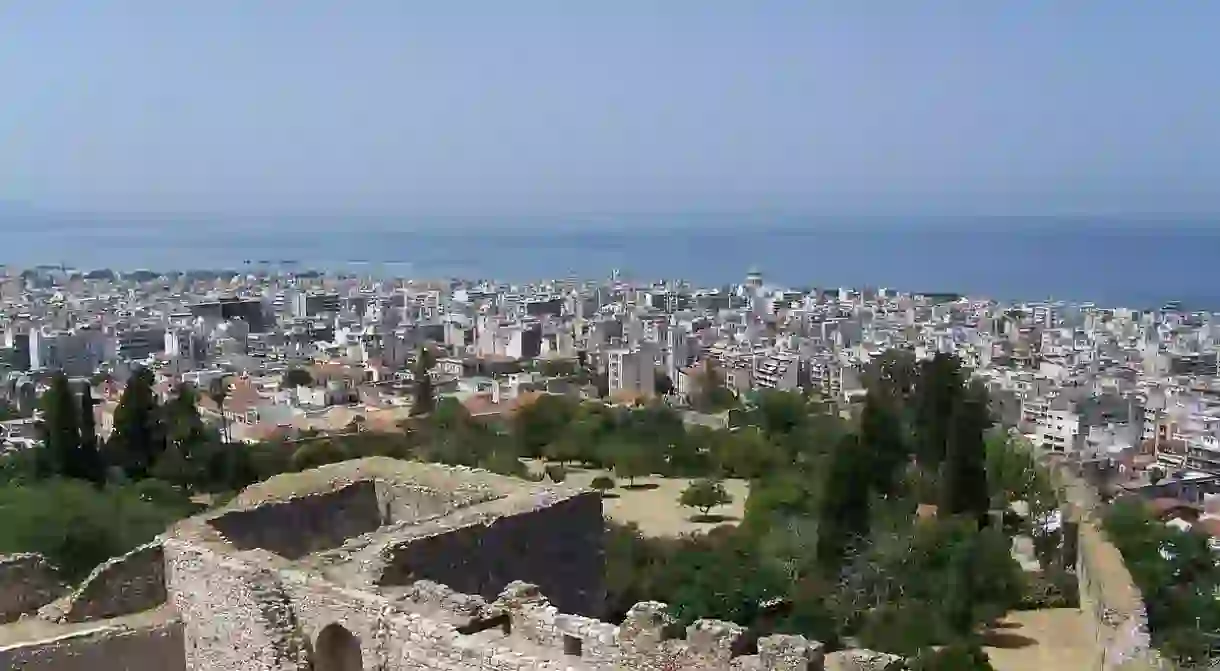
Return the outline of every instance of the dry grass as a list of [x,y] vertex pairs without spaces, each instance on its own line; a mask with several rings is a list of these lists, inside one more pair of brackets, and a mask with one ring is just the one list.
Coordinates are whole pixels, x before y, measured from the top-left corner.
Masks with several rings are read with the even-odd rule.
[[[711,509],[711,514],[722,518],[715,521],[693,521],[691,516],[697,516],[697,511],[681,506],[677,501],[691,479],[650,476],[635,479],[635,488],[628,488],[626,480],[616,480],[619,486],[609,492],[610,496],[602,500],[605,515],[616,522],[637,524],[644,534],[653,537],[672,537],[696,531],[707,531],[723,524],[735,524],[743,514],[749,484],[743,480],[724,480],[724,486],[734,500],[731,504]],[[612,473],[601,469],[569,468],[565,483],[588,487],[594,478],[603,475],[614,477]],[[539,461],[528,462],[531,472],[541,473],[546,463]]]

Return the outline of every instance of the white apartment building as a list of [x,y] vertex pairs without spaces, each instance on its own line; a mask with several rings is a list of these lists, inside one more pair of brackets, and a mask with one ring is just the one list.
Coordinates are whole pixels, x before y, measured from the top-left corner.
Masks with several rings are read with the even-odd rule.
[[772,389],[784,391],[796,390],[799,386],[799,377],[800,361],[797,355],[785,352],[776,352],[756,359],[753,374],[753,388],[758,389]]
[[1076,453],[1082,445],[1081,432],[1081,418],[1070,402],[1062,398],[1050,399],[1040,399],[1026,400],[1022,406],[1022,419],[1031,430],[1034,444],[1057,452]]

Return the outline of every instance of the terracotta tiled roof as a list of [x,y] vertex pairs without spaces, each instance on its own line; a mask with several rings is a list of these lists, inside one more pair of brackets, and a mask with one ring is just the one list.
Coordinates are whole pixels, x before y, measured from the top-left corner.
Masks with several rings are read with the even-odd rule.
[[1164,519],[1171,517],[1193,516],[1197,517],[1200,512],[1199,507],[1180,499],[1165,497],[1150,500],[1147,505],[1159,519]]
[[225,402],[225,410],[229,412],[240,413],[247,411],[256,405],[262,400],[256,389],[250,384],[248,380],[236,380]]

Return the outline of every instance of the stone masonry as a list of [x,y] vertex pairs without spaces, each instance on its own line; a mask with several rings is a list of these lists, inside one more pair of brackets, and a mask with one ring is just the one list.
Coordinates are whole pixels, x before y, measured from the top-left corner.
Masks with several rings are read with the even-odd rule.
[[10,622],[49,603],[60,596],[64,590],[57,571],[41,554],[26,553],[0,556],[0,623]]
[[754,641],[740,625],[701,619],[675,638],[665,604],[638,603],[618,626],[597,620],[603,609],[603,520],[599,495],[570,485],[528,482],[474,470],[372,457],[276,477],[247,489],[225,507],[179,523],[155,542],[102,565],[79,588],[33,617],[0,628],[0,668],[30,671],[383,671],[479,669],[489,671],[638,669],[642,671],[820,671],[826,659],[822,645],[799,636],[768,636]]
[[[179,525],[164,540],[168,593],[183,627],[185,667],[190,671],[331,671],[431,669],[722,669],[819,669],[824,656],[821,644],[791,636],[765,637],[752,647],[743,628],[725,622],[699,621],[681,638],[668,638],[670,624],[664,604],[639,603],[620,626],[601,622],[604,524],[599,495],[567,485],[521,481],[476,470],[373,458],[328,466],[305,473],[281,476],[247,490],[224,509]],[[287,529],[258,529],[275,518],[310,535],[294,539]],[[308,524],[294,525],[304,514],[292,506],[311,512]]]

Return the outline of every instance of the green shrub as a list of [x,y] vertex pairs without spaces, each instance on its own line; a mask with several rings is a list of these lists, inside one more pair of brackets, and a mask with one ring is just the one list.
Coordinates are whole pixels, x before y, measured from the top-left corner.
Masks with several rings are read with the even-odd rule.
[[567,468],[560,464],[547,464],[544,470],[546,475],[549,480],[555,483],[560,483],[565,480],[567,473]]
[[124,553],[152,539],[175,521],[194,512],[194,506],[171,488],[155,481],[143,486],[111,487],[101,490],[83,481],[52,480],[34,484],[0,487],[0,553],[35,552],[43,555],[60,569],[69,580],[80,579],[99,563]]

